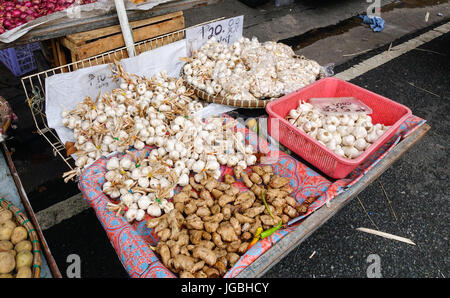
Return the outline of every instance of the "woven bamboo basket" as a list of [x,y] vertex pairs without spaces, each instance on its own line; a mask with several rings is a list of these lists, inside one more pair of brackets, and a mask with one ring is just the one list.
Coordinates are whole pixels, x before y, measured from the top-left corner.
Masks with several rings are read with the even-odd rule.
[[[265,108],[265,107],[272,99],[262,99],[247,101],[249,100],[238,100],[232,99],[225,97],[220,96],[222,95],[215,95],[209,94],[202,90],[186,82],[185,79],[185,84],[191,89],[193,90],[194,94],[202,100],[206,101],[206,102],[219,104],[236,107],[242,108],[255,109]],[[185,78],[184,71],[182,67],[181,72],[181,77]]]
[[[196,96],[203,100],[207,102],[219,104],[236,107],[242,108],[255,109],[259,109],[264,108],[270,102],[279,98],[279,97],[273,98],[263,98],[255,100],[247,101],[249,100],[236,100],[220,96],[222,95],[215,95],[209,94],[203,90],[200,89],[186,82],[186,80],[183,67],[182,66],[180,75],[184,80],[187,87],[191,88]],[[322,69],[316,80],[326,77],[325,76]],[[303,56],[296,55],[295,58],[302,59],[307,59]],[[284,96],[285,94],[279,96]]]
[[27,230],[28,234],[28,239],[32,244],[33,261],[32,264],[32,278],[40,278],[40,275],[42,263],[40,245],[38,235],[33,225],[24,213],[9,201],[3,198],[0,198],[0,211],[3,207],[3,209],[11,211],[13,213],[16,223],[23,227]]

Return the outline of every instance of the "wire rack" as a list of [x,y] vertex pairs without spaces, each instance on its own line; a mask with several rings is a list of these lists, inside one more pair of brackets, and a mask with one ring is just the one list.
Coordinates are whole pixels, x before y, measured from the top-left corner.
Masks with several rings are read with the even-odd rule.
[[[128,58],[127,47],[125,46],[112,51],[74,62],[28,76],[23,77],[21,80],[26,97],[27,102],[32,114],[33,119],[39,135],[43,136],[53,149],[54,155],[60,157],[72,171],[74,169],[72,156],[66,156],[65,152],[66,148],[56,133],[56,131],[48,126],[45,111],[45,79],[56,74],[74,71],[81,68],[110,63],[115,60],[119,61],[124,58]],[[137,55],[142,53],[182,39],[185,37],[186,30],[223,19],[219,18],[187,28],[176,31],[148,39],[134,44],[134,50]]]

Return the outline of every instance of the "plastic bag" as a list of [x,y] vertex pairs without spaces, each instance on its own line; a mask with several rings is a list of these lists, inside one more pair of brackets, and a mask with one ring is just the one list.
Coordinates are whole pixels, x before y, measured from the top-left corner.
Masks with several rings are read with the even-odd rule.
[[322,73],[324,77],[329,77],[334,76],[334,68],[335,64],[333,63],[329,63],[327,64],[322,66],[321,69],[321,73]]
[[173,2],[174,0],[126,0],[125,2],[125,6],[127,10],[147,10],[153,8],[153,7],[163,3],[169,2]]

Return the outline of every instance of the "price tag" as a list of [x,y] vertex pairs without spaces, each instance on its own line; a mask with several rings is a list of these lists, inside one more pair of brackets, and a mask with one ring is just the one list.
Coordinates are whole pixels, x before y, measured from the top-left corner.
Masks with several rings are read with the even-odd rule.
[[372,114],[372,109],[356,98],[352,97],[337,97],[335,98],[310,98],[309,102],[317,108],[324,114]]
[[197,50],[208,40],[213,37],[219,42],[224,42],[228,44],[232,44],[237,41],[242,37],[243,29],[243,20],[244,16],[242,14],[241,16],[235,17],[214,22],[192,28],[186,30],[186,36],[188,56],[192,55],[193,51]]
[[49,127],[55,129],[59,137],[64,144],[67,141],[73,141],[73,131],[67,128],[62,125],[62,112],[72,110],[80,101],[84,100],[86,96],[90,96],[92,100],[96,100],[97,96],[109,92],[118,87],[118,83],[113,80],[111,71],[108,65],[104,64],[95,66],[83,68],[72,72],[56,74],[45,79],[45,85],[46,104],[45,111]]
[[101,90],[105,88],[109,88],[112,83],[111,76],[111,74],[106,72],[91,72],[93,73],[88,73],[86,77],[87,81],[87,86],[95,91],[97,90]]

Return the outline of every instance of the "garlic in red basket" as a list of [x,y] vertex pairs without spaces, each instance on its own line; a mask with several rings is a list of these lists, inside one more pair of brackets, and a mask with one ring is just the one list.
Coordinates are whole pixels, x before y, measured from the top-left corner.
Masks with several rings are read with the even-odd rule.
[[311,104],[300,100],[299,105],[296,109],[291,109],[286,117],[287,121],[301,130],[338,155],[351,159],[357,158],[387,130],[391,126],[386,126],[382,124],[373,124],[371,116],[364,114],[345,114],[329,115],[323,114]]

